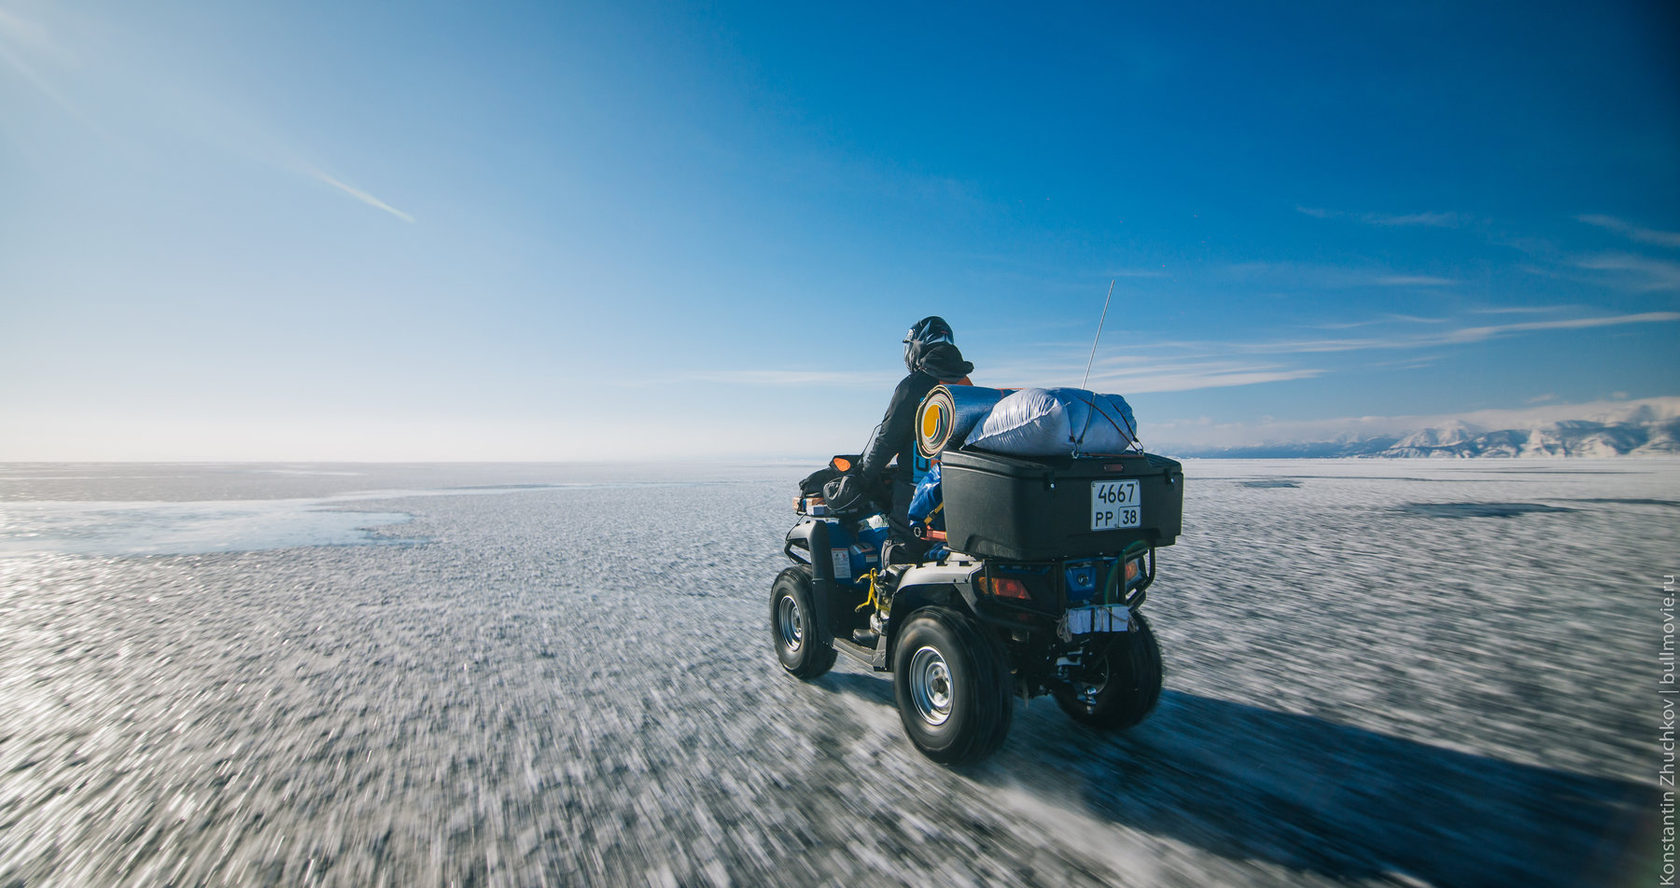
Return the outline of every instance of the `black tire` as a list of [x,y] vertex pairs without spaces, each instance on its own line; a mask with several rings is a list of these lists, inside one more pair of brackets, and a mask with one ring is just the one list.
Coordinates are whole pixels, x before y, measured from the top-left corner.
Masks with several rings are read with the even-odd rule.
[[1142,614],[1135,614],[1136,628],[1132,631],[1111,636],[1090,664],[1097,687],[1094,702],[1081,701],[1074,687],[1062,684],[1054,689],[1054,696],[1064,712],[1077,721],[1100,729],[1118,731],[1130,728],[1142,722],[1153,710],[1158,702],[1163,682],[1163,670],[1159,645],[1147,621]]
[[1013,712],[1012,684],[1005,651],[966,615],[945,607],[926,607],[914,612],[900,631],[894,647],[894,691],[902,722],[909,738],[924,755],[937,762],[951,764],[978,760],[995,752],[1007,736]]
[[812,679],[827,673],[835,662],[836,652],[831,644],[820,638],[816,622],[817,615],[809,569],[795,566],[782,571],[774,582],[770,599],[770,623],[771,637],[781,664],[787,672],[802,679]]

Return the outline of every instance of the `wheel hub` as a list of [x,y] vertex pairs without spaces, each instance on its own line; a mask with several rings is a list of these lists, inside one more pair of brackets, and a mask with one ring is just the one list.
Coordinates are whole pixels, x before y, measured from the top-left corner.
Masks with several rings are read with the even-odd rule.
[[782,645],[789,651],[797,651],[802,647],[803,634],[798,603],[791,595],[784,595],[777,604],[777,626]]
[[1076,695],[1080,702],[1094,707],[1111,679],[1109,652],[1103,651],[1094,661],[1087,664],[1083,680],[1075,682]]
[[931,646],[923,646],[913,653],[907,676],[912,700],[920,718],[931,726],[942,726],[950,717],[953,689],[949,668],[941,653]]

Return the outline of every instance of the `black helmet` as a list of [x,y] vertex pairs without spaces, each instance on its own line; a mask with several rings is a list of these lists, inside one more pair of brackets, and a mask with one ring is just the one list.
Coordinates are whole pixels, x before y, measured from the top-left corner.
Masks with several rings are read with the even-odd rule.
[[954,334],[948,323],[940,316],[929,316],[917,322],[909,329],[903,342],[905,363],[908,370],[914,372],[922,357],[930,346],[941,343],[954,344]]

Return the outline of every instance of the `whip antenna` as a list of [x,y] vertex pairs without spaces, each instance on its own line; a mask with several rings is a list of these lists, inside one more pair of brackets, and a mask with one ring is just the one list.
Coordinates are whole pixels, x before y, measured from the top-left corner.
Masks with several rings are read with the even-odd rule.
[[[1106,318],[1116,280],[1112,277],[1087,366],[1081,389],[1086,389],[1094,358]],[[1102,398],[1092,394],[1085,423],[1078,436],[1072,441],[1075,458],[1080,457],[1083,440],[1095,416],[1102,411],[1100,404]],[[1129,435],[1131,445],[1142,451],[1142,445],[1137,439],[1135,426],[1121,411],[1118,418],[1125,423],[1125,434]],[[1114,419],[1104,414],[1104,418],[1113,424]]]
[[1084,377],[1081,384],[1082,389],[1087,387],[1089,375],[1100,338],[1115,284],[1115,279],[1111,278],[1110,284],[1094,341]]

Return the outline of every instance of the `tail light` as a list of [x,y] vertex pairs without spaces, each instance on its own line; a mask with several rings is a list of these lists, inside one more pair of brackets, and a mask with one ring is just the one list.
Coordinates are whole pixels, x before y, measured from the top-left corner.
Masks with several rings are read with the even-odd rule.
[[982,592],[995,597],[1022,600],[1030,600],[1031,596],[1024,582],[1018,579],[1005,577],[995,578],[982,576],[976,579],[976,583]]

